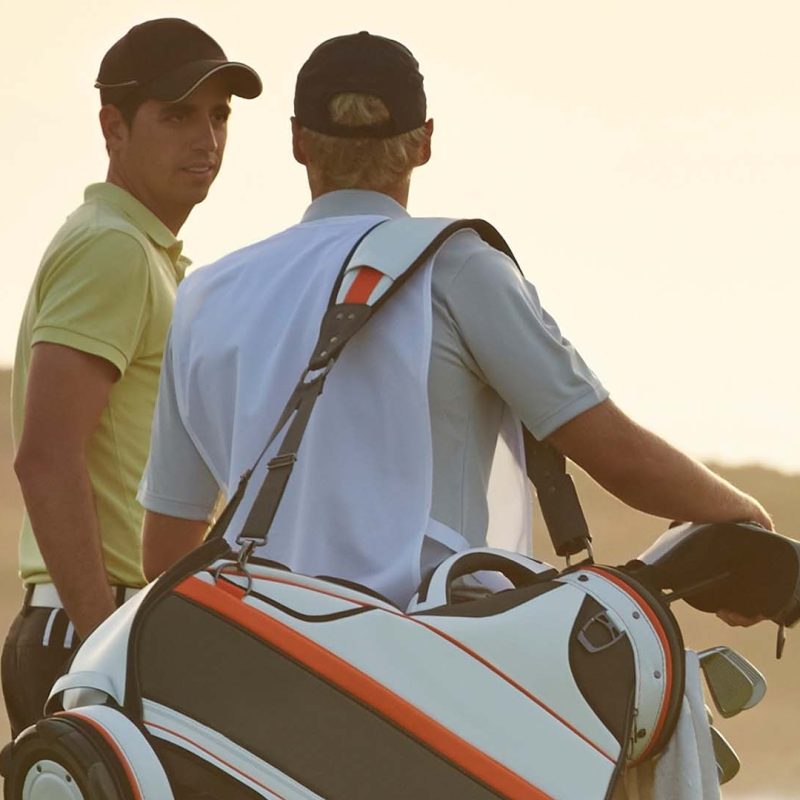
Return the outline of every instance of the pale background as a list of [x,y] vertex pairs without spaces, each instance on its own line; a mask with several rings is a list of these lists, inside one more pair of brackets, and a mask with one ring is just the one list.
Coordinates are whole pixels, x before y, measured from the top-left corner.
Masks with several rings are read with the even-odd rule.
[[247,61],[261,73],[267,91],[256,102],[235,101],[225,166],[208,200],[197,208],[182,232],[188,253],[198,265],[297,220],[307,201],[302,170],[289,157],[288,120],[296,71],[315,44],[332,35],[365,29],[403,39],[420,59],[436,127],[434,159],[416,177],[410,208],[416,214],[483,216],[502,229],[549,308],[624,409],[694,454],[734,462],[756,461],[800,472],[800,376],[797,366],[800,241],[795,220],[800,198],[800,3],[768,0],[595,0],[512,3],[322,0],[291,2],[117,0],[11,3],[4,0],[0,27],[3,185],[0,208],[5,279],[0,305],[0,363],[10,364],[25,293],[49,236],[81,197],[84,185],[104,176],[105,158],[96,117],[98,98],[92,86],[102,54],[131,24],[155,16],[182,15],[213,33],[231,58]]
[[302,169],[290,159],[289,120],[295,73],[314,45],[330,36],[365,29],[404,40],[420,60],[436,125],[433,161],[416,175],[409,208],[418,215],[483,216],[501,228],[552,313],[617,399],[634,417],[699,457],[735,464],[758,463],[800,474],[800,372],[797,367],[800,244],[795,219],[800,202],[800,5],[794,0],[608,0],[459,3],[306,0],[300,3],[83,0],[19,3],[0,0],[2,194],[0,200],[4,287],[0,300],[0,365],[11,365],[19,316],[41,252],[64,217],[79,203],[84,185],[104,177],[105,157],[96,117],[98,98],[92,84],[105,49],[134,23],[157,16],[184,16],[209,31],[232,57],[254,66],[264,78],[265,94],[255,102],[235,101],[224,168],[207,201],[196,209],[182,232],[187,252],[199,265],[298,220],[307,201]]

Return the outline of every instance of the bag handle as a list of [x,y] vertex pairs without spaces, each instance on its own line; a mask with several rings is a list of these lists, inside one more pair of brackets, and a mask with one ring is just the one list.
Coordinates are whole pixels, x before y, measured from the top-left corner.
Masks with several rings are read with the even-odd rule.
[[493,548],[474,548],[453,554],[436,567],[421,584],[409,607],[409,612],[423,611],[451,603],[453,586],[457,579],[482,571],[498,573],[508,579],[514,588],[520,588],[557,575],[557,570],[550,565],[520,554]]

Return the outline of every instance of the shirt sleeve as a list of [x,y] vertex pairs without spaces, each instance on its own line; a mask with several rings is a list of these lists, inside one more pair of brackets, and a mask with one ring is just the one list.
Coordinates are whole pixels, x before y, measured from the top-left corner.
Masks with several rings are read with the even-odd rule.
[[139,488],[137,499],[144,508],[159,513],[185,519],[210,521],[219,493],[219,486],[201,456],[185,427],[177,405],[170,333],[166,343],[158,396],[153,420],[150,453]]
[[134,237],[122,231],[107,230],[73,251],[60,253],[42,282],[39,292],[37,317],[32,333],[32,343],[47,342],[65,345],[109,360],[123,374],[137,351],[147,322],[150,273],[144,248]]
[[542,440],[571,419],[606,399],[608,393],[574,347],[562,334],[556,322],[542,307],[535,287],[525,279],[511,259],[482,243],[470,248],[471,253],[448,283],[444,295],[448,311],[466,350],[465,360],[508,404],[534,436]]

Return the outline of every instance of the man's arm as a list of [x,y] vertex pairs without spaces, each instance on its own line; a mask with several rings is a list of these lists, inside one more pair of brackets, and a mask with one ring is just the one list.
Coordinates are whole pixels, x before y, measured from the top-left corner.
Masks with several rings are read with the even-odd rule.
[[143,528],[143,571],[148,580],[154,579],[201,543],[208,528],[208,523],[203,520],[195,520],[175,517],[148,510],[145,513]]
[[[462,236],[458,247],[447,243],[454,257],[438,263],[440,301],[445,305],[464,344],[463,361],[493,387],[537,438],[549,441],[622,501],[645,512],[667,518],[696,522],[751,519],[771,528],[771,521],[761,505],[627,417],[608,398],[607,392],[541,305],[534,287],[522,279],[514,263],[496,251]],[[445,246],[440,255],[450,252]]]
[[579,465],[600,484],[625,503],[644,512],[669,519],[698,522],[754,521],[771,530],[773,526],[769,515],[756,500],[740,491],[708,469],[630,419],[609,399],[571,419],[548,436],[548,441],[567,457]]
[[152,580],[201,543],[207,529],[219,496],[219,486],[200,454],[182,419],[178,401],[173,359],[173,329],[166,340],[158,394],[152,425],[150,452],[137,497],[145,509],[143,528],[143,571],[148,580]]
[[24,425],[14,467],[20,483],[26,507],[40,551],[67,613],[82,639],[114,610],[114,600],[105,571],[93,491],[86,460],[87,443],[97,426],[119,372],[109,361],[65,346],[42,342],[33,347],[26,391]]

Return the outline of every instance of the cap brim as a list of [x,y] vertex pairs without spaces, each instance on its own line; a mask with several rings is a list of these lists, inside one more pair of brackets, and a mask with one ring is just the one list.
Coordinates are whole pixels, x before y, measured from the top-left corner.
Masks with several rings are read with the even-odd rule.
[[158,78],[142,88],[146,95],[155,99],[170,102],[177,102],[183,100],[212,75],[223,73],[228,82],[231,94],[247,99],[258,97],[263,89],[261,79],[253,69],[242,63],[216,60],[203,60],[190,63]]

